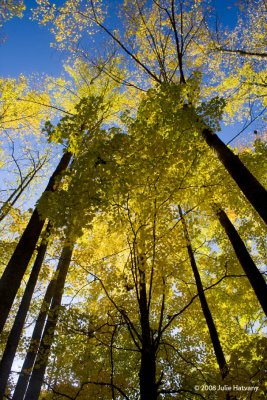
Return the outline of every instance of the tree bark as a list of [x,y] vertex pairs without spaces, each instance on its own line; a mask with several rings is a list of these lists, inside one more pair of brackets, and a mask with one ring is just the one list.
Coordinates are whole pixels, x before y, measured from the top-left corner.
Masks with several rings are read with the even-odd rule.
[[267,192],[264,188],[251,173],[242,162],[221,140],[218,136],[209,129],[206,128],[202,130],[202,135],[208,145],[217,153],[218,157],[227,170],[230,175],[234,180],[248,200],[258,213],[267,225]]
[[48,237],[50,233],[51,227],[50,223],[48,225],[43,238],[37,254],[36,259],[34,264],[28,281],[17,313],[11,330],[5,348],[0,364],[0,399],[3,398],[11,369],[22,332],[33,294],[38,277],[46,252],[48,244]]
[[71,259],[73,249],[73,245],[64,245],[58,265],[58,274],[55,286],[55,290],[49,312],[49,315],[44,330],[35,363],[29,383],[25,398],[25,400],[38,400],[41,390],[44,377],[55,332],[60,310],[61,302],[66,278]]
[[53,296],[55,284],[55,277],[53,277],[48,286],[39,312],[32,335],[29,347],[16,385],[12,399],[13,400],[21,400],[24,398],[26,391],[31,372],[34,364],[37,352],[40,345],[41,338],[51,301]]
[[193,250],[191,245],[191,241],[189,235],[184,217],[182,213],[181,207],[179,205],[179,211],[180,217],[182,221],[184,234],[186,241],[188,254],[191,266],[195,280],[199,297],[202,310],[208,327],[210,336],[214,351],[221,374],[222,380],[228,375],[229,371],[219,338],[218,332],[216,327],[208,304],[203,287],[201,279],[195,259]]
[[140,261],[141,268],[139,268],[139,281],[140,293],[139,304],[140,316],[142,345],[141,354],[141,363],[139,372],[140,390],[140,400],[157,400],[158,396],[157,386],[156,379],[156,359],[155,348],[151,334],[150,326],[149,321],[149,312],[147,299],[146,286],[146,282],[144,268],[144,261],[142,255]]
[[267,285],[264,278],[258,269],[251,257],[245,245],[234,226],[230,220],[227,215],[222,209],[217,207],[216,212],[220,222],[232,245],[236,255],[244,271],[247,276],[254,291],[267,317]]
[[[24,231],[8,264],[0,280],[0,334],[2,331],[10,310],[26,270],[34,251],[43,227],[45,222],[39,215],[37,208],[35,209],[28,224]],[[71,153],[66,152],[62,157],[57,167],[51,177],[45,191],[54,191],[56,188],[56,180],[60,175],[67,168],[71,158]]]

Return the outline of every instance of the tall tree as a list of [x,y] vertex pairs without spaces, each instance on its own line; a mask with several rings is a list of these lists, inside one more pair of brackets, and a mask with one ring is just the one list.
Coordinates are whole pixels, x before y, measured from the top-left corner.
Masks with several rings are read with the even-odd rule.
[[56,280],[54,276],[48,285],[41,305],[39,313],[37,317],[33,331],[28,349],[15,388],[13,395],[13,400],[20,400],[24,398],[26,391],[28,382],[35,360],[38,349],[39,348],[43,330],[50,305],[53,295],[55,283]]
[[[0,332],[2,331],[16,295],[21,283],[23,277],[34,251],[46,219],[41,218],[36,207],[22,235],[10,260],[0,280]],[[66,152],[62,157],[57,167],[51,177],[46,188],[45,192],[51,191],[52,192],[56,189],[60,176],[67,168],[72,156],[71,152]]]
[[18,311],[17,311],[13,325],[8,337],[4,352],[0,364],[0,374],[1,378],[0,385],[0,398],[3,398],[10,373],[17,349],[31,301],[33,294],[38,278],[38,276],[44,260],[48,244],[51,227],[49,223],[44,233],[44,236],[40,245],[38,251],[32,270],[23,295],[21,301]]
[[228,217],[224,210],[217,206],[215,209],[220,222],[232,245],[239,261],[250,282],[253,289],[266,315],[267,315],[267,284],[263,276],[259,270],[256,266],[249,253],[244,243],[238,233],[236,229]]
[[59,316],[64,288],[66,278],[71,260],[72,253],[74,245],[72,244],[66,243],[63,248],[58,265],[58,272],[57,279],[55,283],[54,294],[52,299],[48,318],[44,328],[40,345],[34,366],[25,397],[25,400],[38,399],[43,382],[44,376],[48,361],[49,355]]
[[215,324],[206,298],[198,268],[196,262],[185,220],[180,205],[179,208],[179,214],[182,221],[185,239],[189,258],[192,269],[196,283],[198,293],[203,313],[205,317],[216,357],[221,372],[222,380],[228,375],[229,371],[220,341],[218,332]]
[[205,129],[201,132],[207,144],[217,153],[220,160],[246,197],[267,225],[267,212],[266,208],[267,198],[267,192],[265,189],[252,174],[246,167],[238,157],[226,146],[216,134],[209,129]]

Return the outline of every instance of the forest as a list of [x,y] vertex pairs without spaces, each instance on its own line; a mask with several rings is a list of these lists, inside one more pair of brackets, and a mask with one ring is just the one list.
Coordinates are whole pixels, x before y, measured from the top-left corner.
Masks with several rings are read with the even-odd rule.
[[[61,74],[21,74],[17,77],[0,75],[0,334],[0,400],[162,400],[183,399],[238,400],[267,398],[267,290],[266,245],[267,201],[266,182],[267,160],[266,130],[267,112],[267,0],[218,1],[202,0],[2,0],[0,4],[0,50],[7,38],[2,33],[9,22],[29,17],[29,24],[38,24],[51,35],[53,48],[65,58]],[[220,14],[226,3],[230,4],[227,24]]]

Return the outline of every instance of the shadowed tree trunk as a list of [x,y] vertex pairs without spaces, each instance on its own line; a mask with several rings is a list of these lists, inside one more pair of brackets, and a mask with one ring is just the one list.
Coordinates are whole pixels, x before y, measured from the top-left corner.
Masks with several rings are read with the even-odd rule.
[[145,262],[143,256],[140,256],[139,261],[139,285],[140,289],[139,308],[140,312],[141,334],[142,345],[141,352],[141,363],[139,372],[140,388],[140,400],[157,400],[158,396],[157,388],[156,375],[156,351],[154,343],[151,332],[149,321],[149,311],[146,288],[146,281],[144,267]]
[[[28,223],[4,272],[0,281],[0,334],[2,331],[10,310],[26,270],[34,251],[43,227],[45,222],[39,215],[37,208],[36,207]],[[68,151],[62,157],[58,165],[50,179],[45,191],[54,191],[56,188],[56,181],[62,172],[66,170],[72,156]]]
[[219,337],[212,315],[206,298],[201,279],[195,259],[193,250],[191,245],[191,241],[189,235],[184,217],[182,213],[181,207],[179,205],[179,211],[180,217],[182,221],[183,226],[184,236],[186,240],[187,250],[195,280],[200,301],[202,310],[208,327],[211,340],[213,345],[214,351],[220,370],[222,378],[223,379],[228,375],[229,371],[224,354],[222,348]]
[[206,142],[216,153],[218,157],[230,175],[234,180],[248,200],[259,214],[263,220],[267,225],[267,192],[264,188],[251,173],[245,166],[242,162],[221,140],[218,136],[209,129],[205,128],[202,132],[202,136],[203,136]]
[[39,312],[32,335],[29,347],[18,379],[12,399],[13,400],[21,400],[24,398],[30,376],[35,360],[36,356],[40,343],[46,319],[50,305],[53,295],[55,284],[55,277],[53,277],[48,286]]
[[232,245],[238,259],[244,271],[247,276],[254,291],[266,315],[267,315],[267,285],[264,278],[258,269],[251,257],[245,245],[234,226],[230,220],[225,212],[220,208],[216,207],[216,213],[222,226],[230,241]]
[[40,270],[44,259],[48,244],[48,237],[50,233],[51,227],[49,223],[48,225],[43,238],[37,254],[36,259],[34,264],[28,281],[16,316],[11,330],[9,335],[5,349],[0,363],[0,399],[3,398],[11,369],[22,332],[33,294]]
[[38,400],[41,390],[46,369],[48,362],[50,351],[52,345],[60,310],[61,303],[65,282],[71,259],[73,249],[73,245],[65,244],[62,251],[58,266],[58,275],[56,280],[54,293],[49,312],[49,315],[47,320],[45,326],[35,363],[29,383],[25,398],[25,400]]

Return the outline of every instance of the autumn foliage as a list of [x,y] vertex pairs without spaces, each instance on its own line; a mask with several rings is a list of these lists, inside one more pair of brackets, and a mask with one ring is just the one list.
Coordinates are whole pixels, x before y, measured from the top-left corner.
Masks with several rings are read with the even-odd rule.
[[[53,45],[71,56],[61,77],[46,77],[34,84],[31,79],[22,76],[18,79],[0,78],[0,115],[3,181],[0,208],[1,238],[0,322],[2,359],[0,363],[0,399],[26,400],[51,399],[148,400],[193,399],[266,399],[266,326],[267,304],[266,261],[266,144],[264,140],[266,99],[266,4],[264,0],[250,1],[247,7],[240,6],[236,26],[231,29],[215,25],[215,13],[209,1],[192,0],[123,1],[119,13],[109,1],[69,0],[55,4],[47,0],[38,0],[32,16],[50,29],[56,38]],[[21,14],[24,8],[22,2],[7,2],[4,19]],[[228,144],[225,139],[223,127],[233,131]],[[240,133],[237,127],[241,121],[244,125]],[[19,359],[23,367],[15,371]]]

